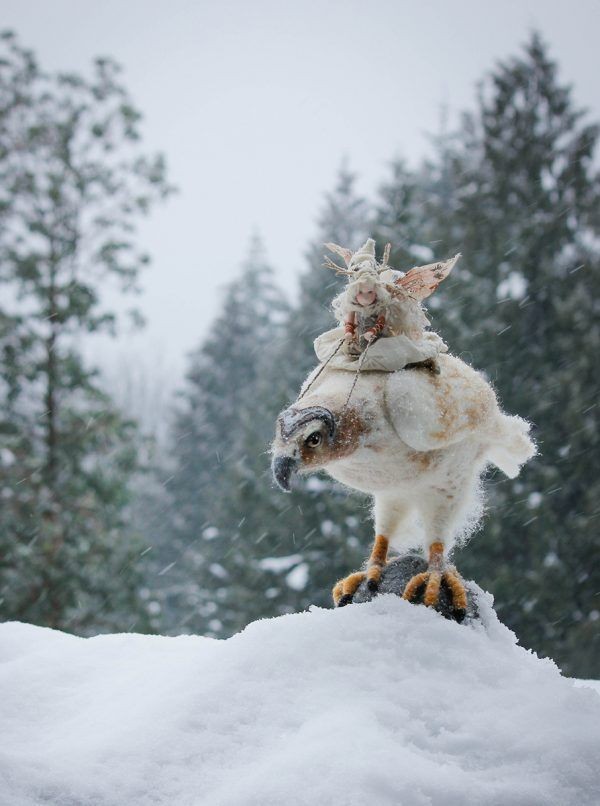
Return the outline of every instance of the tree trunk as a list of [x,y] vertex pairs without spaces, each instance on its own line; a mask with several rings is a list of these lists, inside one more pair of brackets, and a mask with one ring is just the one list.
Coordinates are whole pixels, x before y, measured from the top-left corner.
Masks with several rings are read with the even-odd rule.
[[57,455],[58,442],[57,429],[57,402],[56,398],[58,381],[57,374],[57,359],[56,355],[57,335],[57,317],[58,313],[56,299],[56,268],[53,261],[51,261],[50,270],[50,279],[48,291],[48,318],[50,333],[46,341],[46,386],[45,397],[46,431],[46,461],[45,472],[47,483],[54,493],[55,491],[56,477],[58,460]]

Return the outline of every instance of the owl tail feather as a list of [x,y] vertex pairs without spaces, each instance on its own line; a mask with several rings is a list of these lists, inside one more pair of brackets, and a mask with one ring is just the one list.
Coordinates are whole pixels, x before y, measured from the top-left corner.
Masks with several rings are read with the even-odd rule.
[[537,454],[537,447],[529,435],[531,424],[517,416],[510,416],[501,414],[493,441],[488,452],[488,460],[495,465],[509,478],[514,478],[518,476],[521,466]]

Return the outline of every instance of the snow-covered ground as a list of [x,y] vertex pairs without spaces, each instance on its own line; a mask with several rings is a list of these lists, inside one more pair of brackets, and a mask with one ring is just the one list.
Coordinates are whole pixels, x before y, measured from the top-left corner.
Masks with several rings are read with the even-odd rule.
[[497,622],[487,598],[482,608],[486,626],[461,626],[389,595],[337,611],[319,610],[257,622],[227,641],[190,637],[171,638],[118,635],[85,639],[13,622],[0,627],[1,806],[51,804],[63,806],[232,805],[314,806],[366,804],[469,806],[583,805],[600,803],[600,698],[595,690],[562,677],[555,666],[518,647],[512,634]]
[[600,694],[600,680],[596,680],[574,679],[573,681],[576,687],[587,687],[592,688]]

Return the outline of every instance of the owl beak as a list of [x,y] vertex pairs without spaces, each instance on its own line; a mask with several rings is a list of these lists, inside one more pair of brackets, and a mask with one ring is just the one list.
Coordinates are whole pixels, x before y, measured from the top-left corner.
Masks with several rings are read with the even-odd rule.
[[281,489],[286,492],[290,492],[290,483],[292,475],[298,470],[298,459],[292,456],[285,455],[273,456],[272,465],[272,473],[274,480]]

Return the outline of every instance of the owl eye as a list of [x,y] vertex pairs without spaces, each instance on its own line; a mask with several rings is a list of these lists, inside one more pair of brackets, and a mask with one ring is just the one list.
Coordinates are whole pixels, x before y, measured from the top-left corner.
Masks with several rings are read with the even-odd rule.
[[321,444],[322,440],[322,436],[320,432],[314,432],[309,435],[305,441],[305,443],[308,447],[315,448]]

